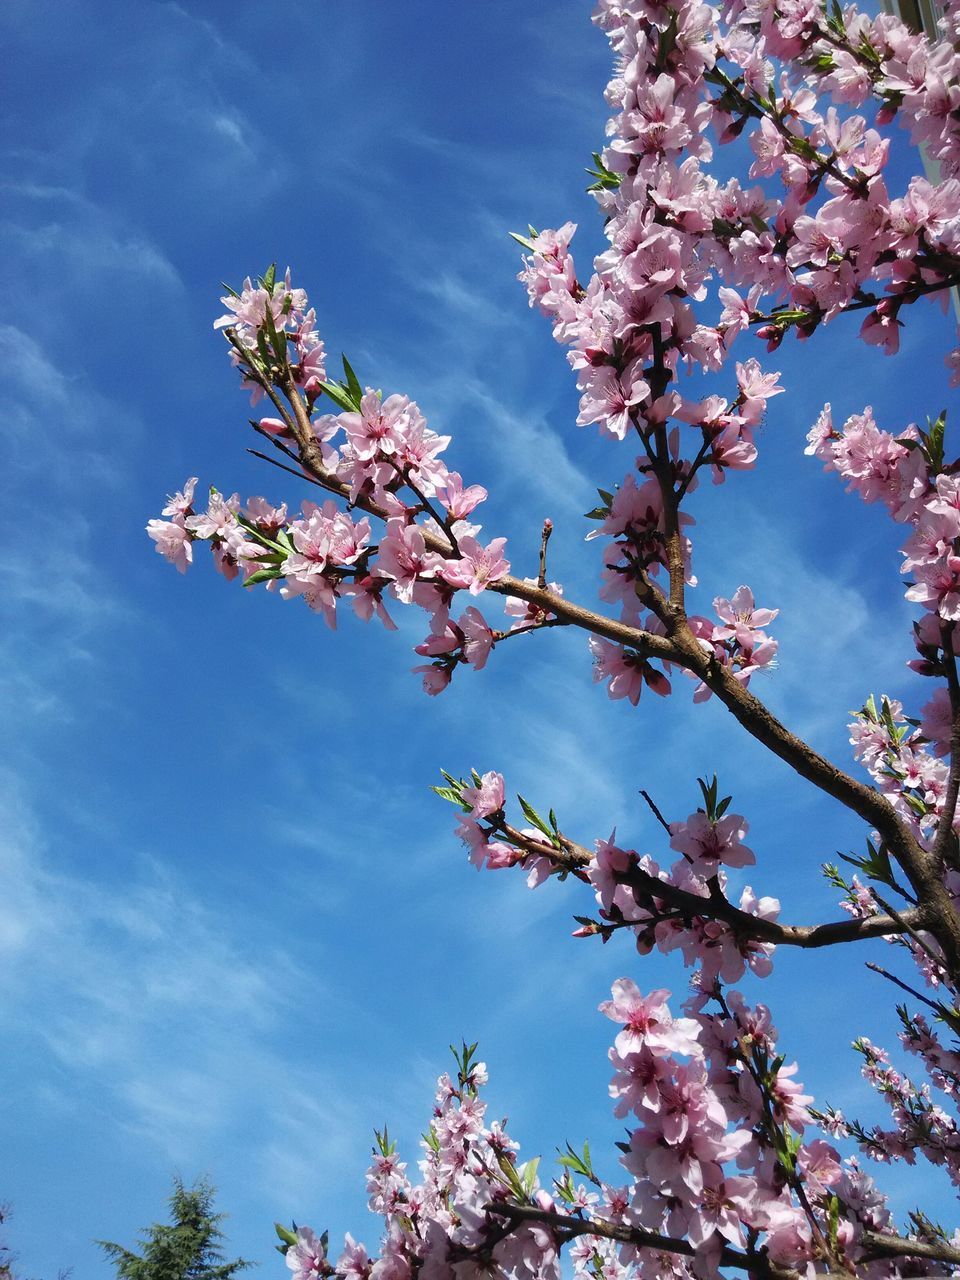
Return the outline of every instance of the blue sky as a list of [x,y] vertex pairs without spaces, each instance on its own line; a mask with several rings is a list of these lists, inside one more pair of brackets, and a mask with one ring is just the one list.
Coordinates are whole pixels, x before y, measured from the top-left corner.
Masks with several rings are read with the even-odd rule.
[[[590,601],[599,556],[579,516],[631,458],[575,426],[576,391],[543,320],[528,311],[508,230],[577,220],[581,267],[603,242],[581,169],[602,140],[608,53],[584,3],[486,1],[483,5],[231,1],[7,0],[1,21],[8,83],[0,230],[13,301],[0,325],[5,433],[2,694],[5,718],[0,856],[0,1010],[4,1025],[0,1111],[0,1196],[15,1206],[9,1237],[28,1276],[109,1276],[93,1238],[125,1241],[161,1214],[173,1171],[214,1179],[234,1249],[279,1275],[271,1222],[292,1217],[377,1242],[362,1188],[372,1129],[387,1121],[412,1159],[451,1039],[478,1039],[491,1071],[490,1102],[532,1154],[587,1137],[598,1152],[618,1136],[606,1098],[610,1024],[595,1011],[617,975],[684,990],[676,964],[570,939],[570,917],[589,903],[571,884],[528,894],[519,876],[476,875],[452,835],[452,813],[428,791],[439,769],[494,768],[587,844],[617,825],[622,840],[656,853],[659,834],[636,794],[643,785],[674,819],[696,807],[696,776],[718,767],[762,859],[749,882],[781,897],[789,920],[831,919],[837,911],[815,868],[862,839],[856,825],[768,760],[714,704],[693,709],[687,694],[630,708],[594,689],[583,639],[558,632],[513,645],[430,701],[409,673],[423,618],[403,617],[400,638],[344,619],[338,636],[302,607],[226,585],[205,561],[183,580],[154,555],[142,527],[188,474],[226,490],[299,498],[284,477],[248,457],[247,405],[213,329],[220,287],[279,259],[311,291],[329,351],[346,351],[364,381],[416,397],[435,428],[454,435],[450,464],[491,490],[484,528],[508,535],[515,570],[532,572],[542,517],[555,519],[551,574]],[[903,696],[914,711],[927,692],[907,675],[909,609],[900,597],[896,530],[802,457],[803,435],[826,398],[843,416],[870,402],[891,429],[951,403],[942,363],[953,323],[931,306],[916,310],[896,362],[855,343],[843,325],[769,358],[791,393],[772,402],[759,471],[694,499],[703,605],[749,581],[762,604],[780,606],[781,667],[756,690],[823,751],[847,761],[846,713],[873,689]],[[876,1114],[845,1045],[856,1031],[892,1041],[885,990],[851,955],[784,956],[762,990],[817,1096],[867,1116]],[[947,1204],[935,1173],[886,1178],[900,1210],[928,1194]],[[903,177],[917,161],[901,140],[894,170]]]

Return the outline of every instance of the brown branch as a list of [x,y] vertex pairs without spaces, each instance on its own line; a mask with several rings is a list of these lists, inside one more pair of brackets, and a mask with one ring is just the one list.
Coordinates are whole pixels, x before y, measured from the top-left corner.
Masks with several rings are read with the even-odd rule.
[[954,624],[942,619],[940,625],[941,640],[953,721],[951,729],[949,776],[942,810],[938,820],[939,825],[932,852],[939,863],[943,867],[950,843],[954,838],[953,824],[960,794],[960,684],[953,647]]
[[924,1258],[960,1266],[960,1250],[946,1242],[915,1240],[865,1230],[862,1239],[867,1258],[894,1257],[911,1257]]
[[902,990],[929,1007],[956,1032],[957,1028],[946,1015],[947,1011],[944,1006],[933,1001],[881,966],[872,962],[867,962],[865,967],[883,977]]
[[[819,949],[823,947],[900,934],[908,931],[919,911],[901,912],[896,920],[888,915],[877,915],[864,919],[851,918],[814,925],[792,925],[764,919],[743,911],[724,897],[702,897],[660,879],[636,867],[618,877],[620,882],[676,909],[686,918],[699,917],[723,921],[741,938],[804,949]],[[495,830],[527,854],[549,858],[562,870],[585,880],[585,869],[593,859],[588,850],[561,834],[562,850],[525,835],[507,823],[500,823]],[[626,925],[646,923],[626,921]]]
[[953,974],[960,973],[960,920],[935,858],[925,851],[884,794],[849,776],[785,727],[756,696],[703,649],[685,623],[671,639],[686,652],[682,665],[699,676],[750,734],[807,780],[845,805],[877,830],[883,842],[902,867],[923,906],[921,918],[913,923],[934,933],[944,953],[945,967]]
[[500,822],[494,829],[498,834],[502,834],[510,843],[523,850],[524,855],[547,857],[563,871],[574,875],[579,879],[587,883],[586,867],[591,859],[589,853],[580,846],[561,835],[562,849],[544,842],[545,837],[539,839],[527,836],[507,822]]
[[313,477],[304,473],[302,469],[298,470],[283,463],[258,450],[252,449],[246,450],[250,455],[259,459],[300,479],[321,487],[319,482]]
[[[681,605],[670,610],[674,623],[670,637],[659,636],[599,614],[536,584],[506,574],[488,588],[497,594],[514,595],[590,633],[636,650],[640,655],[674,663],[700,677],[748,732],[802,776],[874,826],[906,874],[924,907],[922,926],[934,933],[944,952],[945,965],[951,973],[960,973],[960,920],[935,861],[920,845],[883,794],[849,776],[786,728],[764,704],[704,650],[682,616],[682,583],[678,588],[676,574],[682,579],[682,554],[678,565],[671,564],[671,606],[676,592]],[[297,442],[301,463],[326,489],[350,500],[349,487],[324,467],[320,445],[314,435],[309,413],[288,366],[280,375],[280,384],[294,414],[281,410]],[[446,557],[451,553],[447,542],[427,529],[421,529],[426,547]],[[386,521],[390,513],[363,493],[352,504]],[[277,404],[279,398],[256,369],[251,372]],[[679,554],[679,538],[674,540],[675,553]],[[228,332],[228,338],[239,348],[238,341]]]
[[637,867],[619,879],[626,884],[681,910],[684,914],[719,920],[729,925],[734,932],[741,937],[761,942],[811,949],[899,934],[904,931],[903,925],[889,916],[879,915],[863,919],[847,919],[816,925],[791,925],[763,919],[741,910],[723,896],[703,897],[663,881]]
[[[698,1257],[697,1250],[688,1241],[665,1236],[655,1232],[596,1219],[588,1219],[564,1214],[530,1205],[492,1202],[483,1207],[488,1214],[508,1218],[518,1225],[527,1222],[537,1222],[553,1227],[569,1239],[580,1236],[597,1236],[636,1246],[692,1258]],[[751,1274],[768,1277],[778,1277],[782,1280],[794,1280],[798,1273],[792,1270],[776,1267],[763,1253],[749,1254],[724,1245],[720,1254],[720,1264],[746,1271]]]

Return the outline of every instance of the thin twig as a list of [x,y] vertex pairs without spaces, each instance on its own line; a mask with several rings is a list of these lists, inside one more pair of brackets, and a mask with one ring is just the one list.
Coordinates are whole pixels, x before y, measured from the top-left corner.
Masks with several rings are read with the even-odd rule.
[[671,827],[650,795],[646,790],[640,789],[639,793],[643,798],[657,820],[668,835],[672,837],[673,833]]
[[542,526],[537,584],[540,589],[546,589],[547,571],[546,565],[547,545],[553,531],[553,521],[546,517]]

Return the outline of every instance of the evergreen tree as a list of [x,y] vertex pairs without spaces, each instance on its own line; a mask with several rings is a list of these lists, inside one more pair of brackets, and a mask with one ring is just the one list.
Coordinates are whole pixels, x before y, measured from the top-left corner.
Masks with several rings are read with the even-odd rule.
[[142,1255],[113,1242],[97,1241],[115,1265],[118,1280],[227,1280],[251,1264],[241,1258],[227,1263],[219,1243],[224,1237],[218,1226],[226,1215],[212,1213],[215,1188],[203,1178],[188,1190],[177,1176],[170,1199],[171,1224],[155,1223],[141,1235]]
[[[0,1280],[13,1280],[12,1264],[14,1260],[14,1256],[4,1240],[0,1240]],[[9,1208],[5,1205],[0,1205],[0,1226],[5,1222],[9,1214]]]

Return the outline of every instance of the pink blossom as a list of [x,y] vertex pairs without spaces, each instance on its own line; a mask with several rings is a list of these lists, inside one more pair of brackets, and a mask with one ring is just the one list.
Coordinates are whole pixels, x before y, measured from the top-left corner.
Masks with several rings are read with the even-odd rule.
[[469,606],[457,622],[463,637],[463,653],[465,661],[479,671],[484,667],[494,643],[494,634],[480,613],[474,606]]
[[743,646],[754,642],[756,633],[771,622],[778,616],[779,610],[761,609],[755,608],[754,597],[750,587],[740,586],[730,600],[718,597],[713,600],[714,609],[726,626],[715,631],[714,639],[735,639]]
[[288,1247],[285,1254],[287,1266],[293,1273],[293,1280],[319,1280],[330,1272],[322,1242],[310,1227],[298,1227],[296,1231],[297,1243]]
[[431,696],[436,696],[447,688],[451,679],[451,669],[443,664],[436,663],[434,664],[421,665],[412,669],[413,673],[422,674],[422,681],[424,692]]
[[397,597],[406,604],[413,600],[414,587],[419,578],[433,576],[434,570],[427,556],[423,532],[415,524],[406,524],[401,518],[388,519],[386,536],[380,541],[377,567],[380,573],[393,580]]
[[936,691],[931,699],[922,709],[922,718],[920,730],[924,737],[932,743],[937,756],[949,756],[954,717],[950,696],[948,689],[942,688]]
[[484,548],[472,535],[459,540],[458,548],[460,553],[458,560],[441,560],[437,570],[446,582],[454,586],[468,589],[471,595],[478,595],[488,586],[509,574],[510,564],[502,555],[506,542],[506,538],[495,538]]
[[694,871],[712,876],[720,863],[734,867],[741,867],[754,864],[756,860],[752,850],[741,842],[749,826],[740,815],[729,813],[712,822],[705,813],[698,811],[685,821],[671,824],[671,847],[690,858]]
[[192,513],[192,504],[195,488],[198,482],[198,477],[191,477],[186,481],[182,490],[173,495],[168,496],[167,502],[160,513],[165,516],[185,518]]
[[172,521],[166,521],[155,519],[149,521],[146,527],[148,534],[156,543],[156,550],[169,562],[175,565],[179,572],[185,573],[193,558],[191,537],[184,524],[182,516]]
[[665,1002],[670,993],[665,990],[657,990],[644,997],[631,979],[622,978],[615,981],[612,988],[613,999],[600,1005],[600,1011],[613,1021],[624,1024],[624,1030],[619,1033],[615,1042],[616,1050],[622,1056],[645,1049],[655,1056],[676,1053],[690,1055],[699,1053],[697,1024],[689,1018],[673,1019]]
[[461,792],[464,803],[469,804],[472,815],[475,819],[484,818],[500,811],[504,804],[504,781],[501,774],[491,771],[484,774],[475,785],[464,787]]
[[448,472],[443,481],[437,488],[437,493],[451,517],[455,519],[462,519],[469,515],[488,495],[486,489],[479,485],[474,485],[464,488],[461,476],[455,472]]
[[597,422],[611,435],[621,440],[625,439],[630,427],[630,413],[632,408],[649,398],[650,388],[642,376],[641,362],[635,362],[620,372],[608,366],[585,370],[580,380],[582,394],[577,422],[579,426]]

